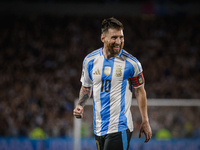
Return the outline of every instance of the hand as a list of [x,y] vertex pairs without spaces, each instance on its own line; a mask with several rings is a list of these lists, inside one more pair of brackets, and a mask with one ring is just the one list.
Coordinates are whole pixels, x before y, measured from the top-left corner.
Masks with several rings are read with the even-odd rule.
[[152,135],[151,127],[150,126],[148,121],[144,122],[143,121],[140,127],[139,139],[140,138],[142,137],[142,133],[144,133],[146,138],[145,143],[146,143],[151,139]]
[[77,105],[75,109],[73,110],[73,114],[76,118],[80,119],[83,118],[83,107],[81,105]]

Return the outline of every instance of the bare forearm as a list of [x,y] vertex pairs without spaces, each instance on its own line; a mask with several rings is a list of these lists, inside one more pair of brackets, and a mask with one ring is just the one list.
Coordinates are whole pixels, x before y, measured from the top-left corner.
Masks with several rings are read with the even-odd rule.
[[147,103],[146,98],[145,98],[141,96],[141,97],[138,98],[138,103],[142,118],[143,121],[148,121],[147,107]]
[[144,121],[148,121],[147,105],[147,102],[146,93],[143,87],[140,88],[142,89],[137,89],[135,93],[137,101],[140,111],[142,118],[143,123]]
[[91,95],[91,91],[92,93],[91,87],[86,87],[82,86],[80,90],[79,96],[79,100],[78,104],[82,106],[83,108],[85,105],[85,104],[90,97]]

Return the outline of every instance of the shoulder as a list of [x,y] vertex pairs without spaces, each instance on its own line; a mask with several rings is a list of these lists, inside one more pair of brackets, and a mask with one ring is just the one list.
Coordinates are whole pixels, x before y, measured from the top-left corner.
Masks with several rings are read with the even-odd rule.
[[98,48],[100,49],[95,50],[87,55],[84,59],[83,64],[84,66],[86,62],[87,63],[96,58],[97,57],[101,56],[102,54],[102,48]]
[[141,65],[137,58],[132,55],[126,51],[124,50],[123,49],[121,56],[122,58],[130,63],[135,66],[136,65]]
[[123,51],[121,55],[122,59],[124,59],[126,62],[128,68],[130,68],[130,69],[132,73],[131,72],[131,77],[138,76],[143,70],[141,64],[136,57],[133,56],[124,50]]

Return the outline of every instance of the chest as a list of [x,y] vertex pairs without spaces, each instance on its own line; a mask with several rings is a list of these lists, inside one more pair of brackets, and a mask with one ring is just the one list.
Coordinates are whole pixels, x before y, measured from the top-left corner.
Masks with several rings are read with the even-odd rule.
[[90,70],[90,74],[92,78],[93,82],[93,84],[98,84],[102,82],[103,81],[111,81],[115,83],[122,82],[123,80],[127,80],[130,76],[131,68],[128,66],[127,65],[126,61],[119,58],[109,59],[100,58],[95,60],[94,60],[92,69]]

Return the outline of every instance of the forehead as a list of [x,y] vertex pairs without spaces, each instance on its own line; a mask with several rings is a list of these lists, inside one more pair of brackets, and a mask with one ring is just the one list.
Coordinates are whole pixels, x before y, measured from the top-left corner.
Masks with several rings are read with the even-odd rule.
[[107,33],[105,34],[108,36],[123,36],[123,30],[121,29],[109,28]]

